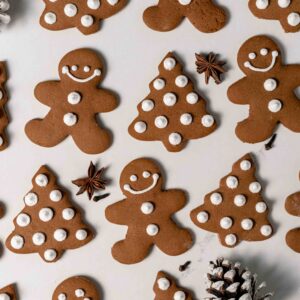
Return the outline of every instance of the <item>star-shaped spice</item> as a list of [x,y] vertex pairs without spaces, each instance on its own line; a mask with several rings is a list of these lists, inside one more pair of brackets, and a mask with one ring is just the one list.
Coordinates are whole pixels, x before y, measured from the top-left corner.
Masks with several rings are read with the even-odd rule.
[[[80,188],[76,195],[79,195],[85,193],[83,192],[87,192],[89,199],[90,200],[91,200],[95,192],[101,189],[104,190],[106,187],[107,181],[102,178],[105,168],[102,168],[97,171],[95,165],[91,161],[88,171],[88,177],[82,178],[75,180],[71,182]],[[98,201],[98,197],[94,197],[94,201]],[[103,198],[102,196],[99,200]],[[105,195],[108,196],[108,194]]]
[[212,52],[211,52],[207,55],[199,54],[195,54],[196,58],[196,60],[197,72],[201,74],[205,72],[205,81],[207,85],[209,82],[210,77],[212,77],[215,81],[215,83],[219,84],[222,82],[221,75],[226,72],[224,68],[222,67],[227,63],[223,61],[218,61],[217,56],[219,55]]

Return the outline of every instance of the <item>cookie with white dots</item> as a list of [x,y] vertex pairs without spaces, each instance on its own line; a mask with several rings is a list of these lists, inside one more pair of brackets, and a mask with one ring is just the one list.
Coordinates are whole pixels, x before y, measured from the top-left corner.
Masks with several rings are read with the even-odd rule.
[[8,146],[9,142],[8,143],[8,138],[6,133],[6,129],[9,122],[8,116],[6,111],[6,107],[5,107],[8,101],[8,94],[6,88],[6,84],[8,77],[7,75],[6,64],[5,62],[0,62],[0,151],[1,151],[5,150]]
[[16,291],[16,286],[12,284],[12,285],[7,286],[1,289],[0,290],[0,300],[18,300],[17,289]]
[[220,182],[220,187],[205,196],[203,204],[191,211],[191,219],[199,228],[212,232],[217,233],[223,246],[233,248],[242,240],[249,241],[262,241],[271,237],[273,233],[272,226],[268,219],[268,207],[262,196],[262,187],[256,178],[256,168],[255,163],[250,154],[247,154],[233,164],[231,173],[222,178]]

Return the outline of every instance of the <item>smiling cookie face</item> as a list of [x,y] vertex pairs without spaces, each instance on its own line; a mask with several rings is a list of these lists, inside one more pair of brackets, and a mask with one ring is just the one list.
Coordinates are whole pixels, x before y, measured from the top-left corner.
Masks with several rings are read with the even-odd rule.
[[120,180],[120,185],[123,192],[127,197],[134,195],[140,195],[158,190],[161,190],[162,180],[159,167],[153,161],[148,159],[143,158],[139,159],[133,161],[125,167],[121,175]]
[[269,38],[265,36],[255,36],[244,43],[240,49],[238,55],[238,60],[239,66],[243,72],[247,75],[258,73],[265,73],[270,71],[276,68],[281,66],[281,62],[280,51],[276,43]]
[[60,78],[63,80],[71,81],[75,83],[82,84],[91,84],[98,85],[102,79],[102,70],[103,66],[101,61],[99,57],[95,52],[88,49],[79,49],[74,51],[70,52],[63,57],[59,65],[59,70]]

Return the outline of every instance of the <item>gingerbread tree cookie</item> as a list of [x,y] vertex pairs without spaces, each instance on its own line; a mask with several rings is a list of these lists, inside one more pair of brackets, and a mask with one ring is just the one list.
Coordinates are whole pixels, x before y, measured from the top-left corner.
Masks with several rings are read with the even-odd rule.
[[57,183],[56,177],[46,166],[42,166],[34,176],[32,180],[33,188],[24,198],[25,207],[23,209],[14,220],[15,229],[9,236],[6,241],[7,248],[12,251],[19,254],[38,253],[45,262],[56,262],[62,255],[65,250],[79,248],[90,242],[93,238],[93,234],[91,228],[83,223],[80,210],[71,203],[68,193],[61,187]]
[[226,20],[226,16],[225,11],[212,0],[159,0],[157,5],[147,8],[144,13],[143,18],[147,26],[156,31],[169,31],[175,29],[186,16],[192,24],[201,32],[210,33],[218,31],[225,26]]
[[187,76],[183,74],[182,67],[171,51],[163,60],[159,66],[159,74],[150,84],[150,93],[138,106],[138,110],[139,114],[129,127],[129,133],[136,139],[147,141],[161,141],[168,151],[175,152],[182,150],[190,139],[197,139],[208,135],[216,130],[217,125],[214,117],[207,113],[206,108],[205,100],[200,97],[195,88],[192,82]]
[[177,285],[175,279],[173,278],[169,275],[164,272],[160,271],[161,272],[158,272],[156,280],[153,289],[155,293],[155,299],[153,300],[192,300],[192,297],[190,293],[185,289]]
[[127,0],[75,0],[71,1],[67,0],[44,0],[46,7],[40,19],[40,25],[47,29],[56,31],[75,27],[86,35],[97,32],[100,28],[101,21],[110,17],[117,13],[127,4]]
[[89,49],[77,49],[66,54],[61,61],[59,65],[59,69],[60,81],[47,81],[38,84],[35,89],[35,97],[42,103],[52,108],[44,119],[34,119],[26,124],[25,131],[29,139],[33,142],[44,147],[52,147],[57,145],[70,135],[78,147],[84,152],[88,154],[97,154],[106,150],[111,145],[111,138],[109,132],[103,128],[101,128],[96,119],[98,113],[108,112],[114,110],[117,106],[117,102],[116,98],[110,91],[98,88],[99,83],[102,81],[103,75],[102,71],[103,67],[102,62],[97,53]]
[[257,17],[261,19],[278,20],[285,31],[286,32],[296,32],[300,30],[300,2],[297,0],[249,0],[249,7],[252,13]]
[[231,173],[220,180],[220,188],[206,195],[203,204],[192,211],[191,216],[192,221],[199,227],[205,230],[217,233],[222,244],[227,247],[235,247],[241,240],[252,241],[261,241],[270,238],[273,232],[272,227],[268,220],[268,209],[267,205],[263,199],[261,193],[262,188],[255,176],[256,168],[253,160],[249,153],[234,163]]
[[[297,217],[300,217],[300,192],[297,192],[287,197],[285,204],[286,211],[290,214]],[[300,253],[300,227],[291,230],[287,233],[286,238],[286,242],[289,247],[296,252]],[[300,179],[300,175],[299,173],[299,177]]]
[[16,290],[14,285],[10,285],[5,287],[1,289],[0,290],[0,299],[3,300],[16,300],[18,299]]
[[236,130],[236,134],[241,141],[251,143],[255,143],[263,141],[271,136],[279,122],[289,129],[295,132],[300,132],[300,102],[294,91],[300,84],[300,65],[284,65],[282,61],[281,52],[278,45],[271,39],[266,36],[255,36],[246,41],[239,50],[238,57],[238,63],[240,68],[246,76],[232,85],[228,90],[228,97],[232,103],[246,105],[250,105],[249,117],[237,125]]
[[6,133],[6,128],[9,122],[7,114],[5,108],[6,103],[7,105],[8,100],[8,96],[5,88],[5,84],[7,80],[7,77],[6,66],[4,62],[0,62],[0,152],[8,147],[8,141]]
[[122,172],[120,179],[120,186],[126,198],[107,207],[105,213],[108,220],[113,223],[128,226],[127,234],[125,239],[116,243],[112,249],[112,255],[118,261],[125,264],[130,264],[137,263],[146,258],[154,244],[164,253],[174,256],[179,255],[189,250],[193,243],[191,235],[189,231],[180,227],[172,218],[173,214],[183,208],[186,203],[186,198],[185,193],[181,190],[176,189],[170,190],[163,190],[163,177],[159,167],[154,161],[144,158],[140,158],[129,163]]
[[100,296],[99,292],[96,287],[96,284],[89,279],[83,276],[75,276],[65,280],[57,287],[52,296],[52,300],[81,300],[79,299],[86,300],[100,300]]

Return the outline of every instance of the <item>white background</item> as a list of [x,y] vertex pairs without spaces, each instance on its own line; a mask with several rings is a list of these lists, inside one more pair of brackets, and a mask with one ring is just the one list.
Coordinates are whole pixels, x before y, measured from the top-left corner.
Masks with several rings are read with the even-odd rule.
[[[167,33],[158,33],[147,28],[142,21],[142,14],[145,8],[156,1],[131,0],[125,9],[103,23],[102,31],[86,37],[75,29],[56,32],[48,31],[39,26],[39,17],[43,9],[43,1],[21,0],[11,0],[13,22],[0,33],[0,60],[7,60],[10,76],[8,86],[10,97],[8,108],[12,121],[9,126],[10,147],[0,155],[0,197],[6,205],[7,213],[0,221],[0,237],[3,242],[13,228],[12,219],[23,207],[22,197],[31,189],[31,178],[42,164],[47,164],[59,175],[61,184],[72,192],[74,200],[86,210],[86,218],[95,228],[97,236],[91,243],[79,249],[67,251],[61,260],[54,264],[46,264],[37,254],[27,255],[16,255],[3,248],[0,264],[0,286],[17,282],[21,300],[51,299],[53,290],[65,278],[79,274],[91,276],[99,282],[106,300],[134,299],[154,299],[152,287],[157,271],[162,269],[179,277],[181,284],[194,290],[197,299],[206,296],[203,275],[207,269],[208,261],[221,255],[240,260],[261,276],[277,294],[275,300],[297,300],[300,296],[300,255],[291,251],[285,244],[285,234],[289,229],[300,225],[300,219],[288,215],[284,209],[284,201],[287,195],[300,189],[298,174],[300,167],[300,136],[280,126],[274,150],[264,151],[264,143],[252,145],[242,143],[235,137],[234,130],[236,123],[247,116],[247,106],[237,106],[228,101],[226,94],[228,86],[243,75],[236,65],[236,54],[241,44],[248,38],[257,34],[268,34],[275,37],[284,48],[287,63],[300,63],[299,48],[299,34],[285,34],[278,22],[258,20],[248,10],[247,1],[231,0],[219,0],[220,4],[226,5],[230,13],[229,23],[223,30],[209,35],[199,32],[186,20],[174,31]],[[91,156],[81,153],[70,139],[53,148],[42,148],[31,143],[24,134],[24,126],[29,119],[45,115],[49,109],[34,99],[33,90],[37,82],[58,78],[57,70],[58,62],[69,51],[81,47],[90,47],[99,51],[105,57],[107,72],[103,85],[117,92],[120,97],[120,105],[114,112],[100,115],[105,124],[114,132],[114,142],[111,148],[101,155]],[[150,156],[163,163],[167,176],[167,188],[181,188],[189,192],[189,204],[177,214],[179,220],[194,231],[196,238],[195,246],[187,253],[179,257],[169,257],[156,249],[140,264],[128,266],[122,265],[112,259],[109,248],[125,235],[126,228],[112,224],[105,220],[104,210],[107,205],[123,198],[118,183],[120,172],[129,161],[140,156]],[[179,153],[168,153],[160,142],[140,142],[130,137],[127,132],[127,126],[136,115],[136,106],[148,93],[148,84],[157,74],[157,66],[169,50],[174,50],[185,63],[186,70],[195,76],[203,96],[207,98],[212,112],[216,114],[221,123],[217,131],[206,138],[190,142],[187,148]],[[259,176],[264,185],[265,195],[271,209],[271,216],[276,232],[272,238],[264,242],[252,243],[243,242],[232,251],[221,246],[216,235],[197,229],[189,218],[190,210],[202,203],[205,194],[218,187],[219,179],[230,171],[233,163],[248,151],[254,153],[260,165]],[[85,174],[90,160],[109,167],[107,176],[114,180],[108,189],[110,197],[98,203],[89,202],[86,196],[75,197],[76,189],[70,181]],[[218,86],[212,83],[206,87],[202,76],[195,74],[194,52],[208,52],[212,50],[221,54],[229,63],[225,82]],[[188,260],[193,260],[189,272],[179,273],[178,266]]]

